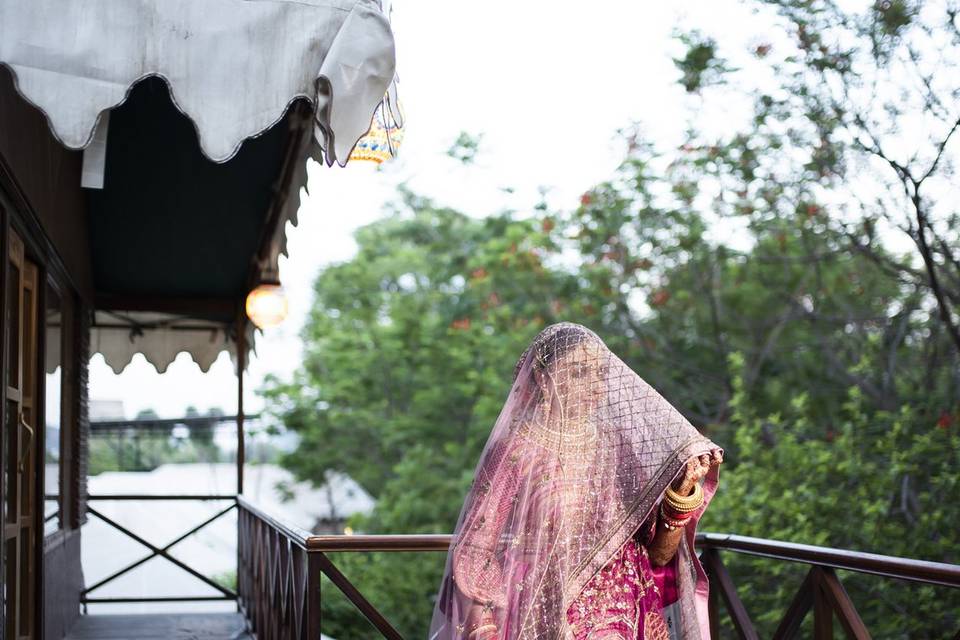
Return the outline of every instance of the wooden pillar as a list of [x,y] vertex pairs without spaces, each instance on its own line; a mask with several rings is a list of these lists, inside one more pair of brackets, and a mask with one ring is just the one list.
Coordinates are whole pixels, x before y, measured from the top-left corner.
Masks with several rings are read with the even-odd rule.
[[237,470],[237,484],[236,491],[238,495],[243,493],[244,485],[245,442],[244,435],[244,374],[246,363],[247,346],[246,341],[246,319],[241,311],[236,324],[237,374],[237,387],[238,391],[236,421],[237,427],[237,454],[236,458]]
[[[243,385],[246,356],[246,319],[241,306],[241,310],[236,321],[237,377],[237,409],[236,416],[237,438],[236,471],[237,471],[236,492],[238,496],[243,493],[245,452],[244,430]],[[253,544],[242,534],[243,516],[242,510],[238,507],[237,530],[237,562],[236,569],[238,596],[236,603],[237,611],[249,616],[250,602],[244,602],[244,592],[241,586],[242,574],[244,570],[243,556],[244,552],[242,545],[247,544]],[[244,606],[249,607],[245,612]]]

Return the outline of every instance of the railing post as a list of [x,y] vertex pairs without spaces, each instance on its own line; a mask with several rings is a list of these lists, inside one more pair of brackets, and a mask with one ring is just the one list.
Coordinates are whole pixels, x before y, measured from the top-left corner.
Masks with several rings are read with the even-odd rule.
[[251,524],[249,514],[238,502],[237,509],[238,538],[237,543],[237,607],[247,621],[249,626],[253,624],[249,614],[250,596],[249,568],[250,564],[251,534],[250,528]]
[[[713,593],[719,591],[719,595],[723,597],[728,612],[740,638],[744,640],[760,640],[747,611],[739,597],[733,582],[720,558],[717,549],[707,549],[704,553],[704,560],[713,580],[711,591],[711,600],[715,599]],[[718,623],[714,604],[711,613],[711,629],[718,627]]]
[[306,553],[307,563],[305,597],[305,606],[306,632],[304,640],[320,640],[321,634],[321,604],[322,600],[321,583],[321,572],[318,553]]
[[[715,583],[709,590],[708,609],[710,630],[711,638],[719,638],[719,595],[717,587]],[[705,567],[708,578],[711,582],[715,582],[715,576],[711,566],[705,563]],[[705,554],[712,552],[709,549]]]
[[815,640],[833,640],[833,613],[829,602],[824,593],[822,585],[822,571],[818,566],[812,569],[813,577],[812,585],[813,591],[814,631],[814,636]]
[[871,636],[848,594],[833,569],[829,568],[821,568],[821,574],[820,587],[824,597],[836,615],[848,638],[855,640],[870,640]]

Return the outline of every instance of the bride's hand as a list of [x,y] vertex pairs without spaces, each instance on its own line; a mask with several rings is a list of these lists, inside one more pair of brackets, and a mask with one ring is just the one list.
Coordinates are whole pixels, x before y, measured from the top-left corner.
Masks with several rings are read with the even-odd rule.
[[681,495],[689,495],[693,489],[695,484],[699,482],[709,471],[711,467],[721,464],[723,460],[721,449],[714,449],[708,454],[704,454],[698,457],[691,459],[687,464],[682,475],[678,476],[672,484],[672,488]]

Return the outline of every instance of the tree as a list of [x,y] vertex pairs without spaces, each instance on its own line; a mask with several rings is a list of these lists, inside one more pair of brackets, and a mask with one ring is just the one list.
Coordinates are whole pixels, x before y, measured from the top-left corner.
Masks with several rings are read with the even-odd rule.
[[[357,232],[358,256],[319,274],[313,311],[303,333],[307,356],[292,384],[277,383],[266,392],[271,413],[301,436],[300,446],[282,461],[302,477],[319,482],[327,468],[349,473],[378,499],[372,516],[351,521],[355,530],[388,533],[450,532],[479,454],[509,386],[514,361],[534,334],[548,322],[569,318],[595,327],[617,353],[728,449],[723,489],[705,524],[715,529],[930,559],[948,559],[945,532],[960,529],[956,510],[928,508],[940,491],[954,490],[949,469],[957,463],[953,431],[935,426],[943,396],[932,397],[929,389],[949,390],[950,366],[926,369],[925,348],[917,339],[932,321],[912,316],[907,324],[887,309],[908,303],[911,294],[867,256],[842,251],[843,236],[803,218],[780,225],[776,235],[759,226],[749,251],[707,242],[701,215],[669,197],[657,202],[643,194],[674,178],[651,171],[656,159],[637,148],[614,180],[595,189],[571,215],[523,219],[506,214],[478,221],[405,193],[401,210]],[[405,635],[423,635],[442,568],[442,554],[426,559],[404,554],[345,554],[335,560]],[[729,563],[752,608],[769,612],[762,625],[784,607],[794,585],[781,579],[783,566],[749,574],[736,559]],[[324,630],[339,638],[365,637],[370,631],[330,584],[325,586]],[[869,389],[882,382],[891,357],[899,363],[888,387],[897,390],[895,407]],[[905,599],[871,581],[862,588],[904,607]],[[838,498],[846,485],[856,487],[863,499],[854,509]],[[823,288],[814,287],[807,260],[813,253]],[[869,514],[855,530],[840,512]],[[941,613],[948,600],[932,598],[922,605]],[[639,314],[629,297],[641,292],[647,308]],[[873,625],[894,624],[879,610],[869,620]],[[929,536],[909,532],[926,525],[936,528]],[[908,337],[891,341],[891,324]],[[804,498],[777,502],[776,494]],[[891,445],[902,458],[893,464]]]
[[[953,1],[878,0],[857,12],[832,0],[755,0],[752,5],[769,16],[772,27],[753,51],[758,65],[770,74],[739,75],[736,83],[755,103],[752,126],[720,140],[692,139],[688,147],[699,156],[705,171],[723,189],[714,209],[726,215],[746,215],[754,225],[784,216],[793,207],[810,212],[846,238],[848,249],[866,255],[905,285],[932,299],[932,310],[956,350],[960,352],[960,214],[955,205],[958,193],[954,170],[960,114],[960,85],[957,81],[960,58],[960,9]],[[724,69],[712,38],[695,33],[683,35],[689,54],[678,62],[689,90],[698,91]],[[882,249],[892,233],[901,233],[915,251],[898,257]],[[723,87],[704,94],[704,102],[720,98]],[[752,77],[775,77],[775,82],[758,84]],[[773,180],[784,182],[778,190]]]
[[[746,535],[954,563],[959,562],[957,530],[960,525],[960,509],[942,501],[941,496],[956,495],[960,487],[955,470],[960,446],[958,431],[922,420],[908,404],[891,411],[873,409],[856,386],[849,387],[830,437],[809,437],[816,415],[814,404],[802,389],[778,413],[758,414],[750,404],[743,382],[744,360],[737,353],[731,357],[735,388],[731,424],[734,428],[737,462],[732,470],[723,470],[721,490],[706,515],[704,525],[714,531],[732,531]],[[841,578],[874,638],[939,638],[954,631],[960,623],[960,593],[955,589],[907,586],[903,582],[847,572]],[[808,567],[726,553],[724,559],[762,638],[772,636]],[[810,615],[803,636],[812,636]],[[771,434],[776,434],[774,446],[769,446]]]
[[[542,205],[477,221],[403,190],[393,214],[357,232],[357,257],[324,270],[317,278],[314,307],[304,331],[305,362],[290,383],[273,382],[266,392],[270,412],[301,436],[299,448],[282,461],[300,477],[320,482],[328,468],[349,473],[377,498],[374,513],[351,523],[357,530],[390,533],[451,531],[485,439],[507,392],[514,361],[542,326],[561,319],[585,323],[604,337],[612,349],[728,451],[721,490],[703,522],[709,529],[956,563],[960,510],[943,497],[956,495],[960,413],[960,343],[957,339],[960,233],[952,171],[960,92],[955,67],[960,40],[956,10],[949,4],[882,1],[854,14],[827,0],[757,0],[774,27],[753,50],[753,64],[771,71],[765,86],[753,86],[724,60],[721,34],[680,34],[687,54],[677,58],[681,84],[705,106],[734,92],[752,99],[753,116],[742,126],[714,137],[692,129],[679,149],[656,150],[631,130],[624,132],[625,162],[610,179],[587,192],[571,212],[552,212]],[[395,554],[348,554],[336,560],[406,636],[423,636],[443,562]],[[909,590],[881,578],[845,574],[844,581],[876,637],[936,638],[956,629],[957,593],[929,588]],[[725,560],[763,635],[768,635],[799,583],[799,567],[731,556]],[[324,596],[324,630],[341,639],[367,637],[370,631],[346,603]],[[721,228],[738,228],[736,239],[716,234]],[[903,122],[924,122],[904,132]]]
[[[357,257],[324,270],[316,280],[314,306],[304,330],[305,359],[291,384],[276,384],[266,392],[269,410],[300,436],[299,447],[282,461],[300,476],[321,483],[327,469],[347,473],[379,500],[372,517],[351,523],[356,530],[405,533],[451,531],[479,454],[510,385],[513,366],[528,341],[547,323],[577,312],[581,283],[574,275],[551,265],[558,255],[550,218],[522,220],[507,214],[476,220],[403,192],[401,207],[392,215],[357,232]],[[348,555],[337,559],[368,587],[374,600],[396,615],[396,623],[413,637],[428,617],[443,558],[429,565],[417,558]],[[339,638],[363,637],[347,608],[331,605],[325,612],[325,631]]]
[[445,454],[451,466],[461,471],[483,442],[509,383],[511,369],[525,342],[565,309],[564,294],[578,288],[577,279],[546,264],[556,249],[542,221],[518,220],[504,214],[478,221],[405,193],[405,210],[357,232],[358,255],[348,262],[328,268],[317,278],[314,307],[304,330],[305,361],[291,384],[274,386],[266,395],[286,426],[300,433],[301,445],[285,462],[305,477],[321,478],[328,468],[346,472],[374,495],[379,495],[394,475],[394,467],[418,446],[449,442],[452,449]]

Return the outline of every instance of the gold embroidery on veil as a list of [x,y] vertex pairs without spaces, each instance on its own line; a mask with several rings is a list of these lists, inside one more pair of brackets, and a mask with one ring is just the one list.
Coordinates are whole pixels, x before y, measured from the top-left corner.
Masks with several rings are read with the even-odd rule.
[[522,438],[546,449],[560,454],[563,459],[578,459],[586,451],[591,449],[599,434],[595,420],[587,420],[573,429],[565,429],[561,431],[551,429],[538,420],[526,420],[518,417],[511,428]]
[[[430,633],[435,640],[463,640],[471,625],[489,617],[498,626],[498,637],[509,640],[558,640],[568,637],[566,611],[581,589],[640,525],[674,474],[688,458],[713,446],[662,396],[613,354],[590,329],[566,323],[546,328],[533,342],[516,364],[513,386],[474,471],[474,482],[461,510],[434,610]],[[686,618],[696,625],[694,605],[705,585],[694,566],[694,553],[681,554],[683,584],[677,586]]]

